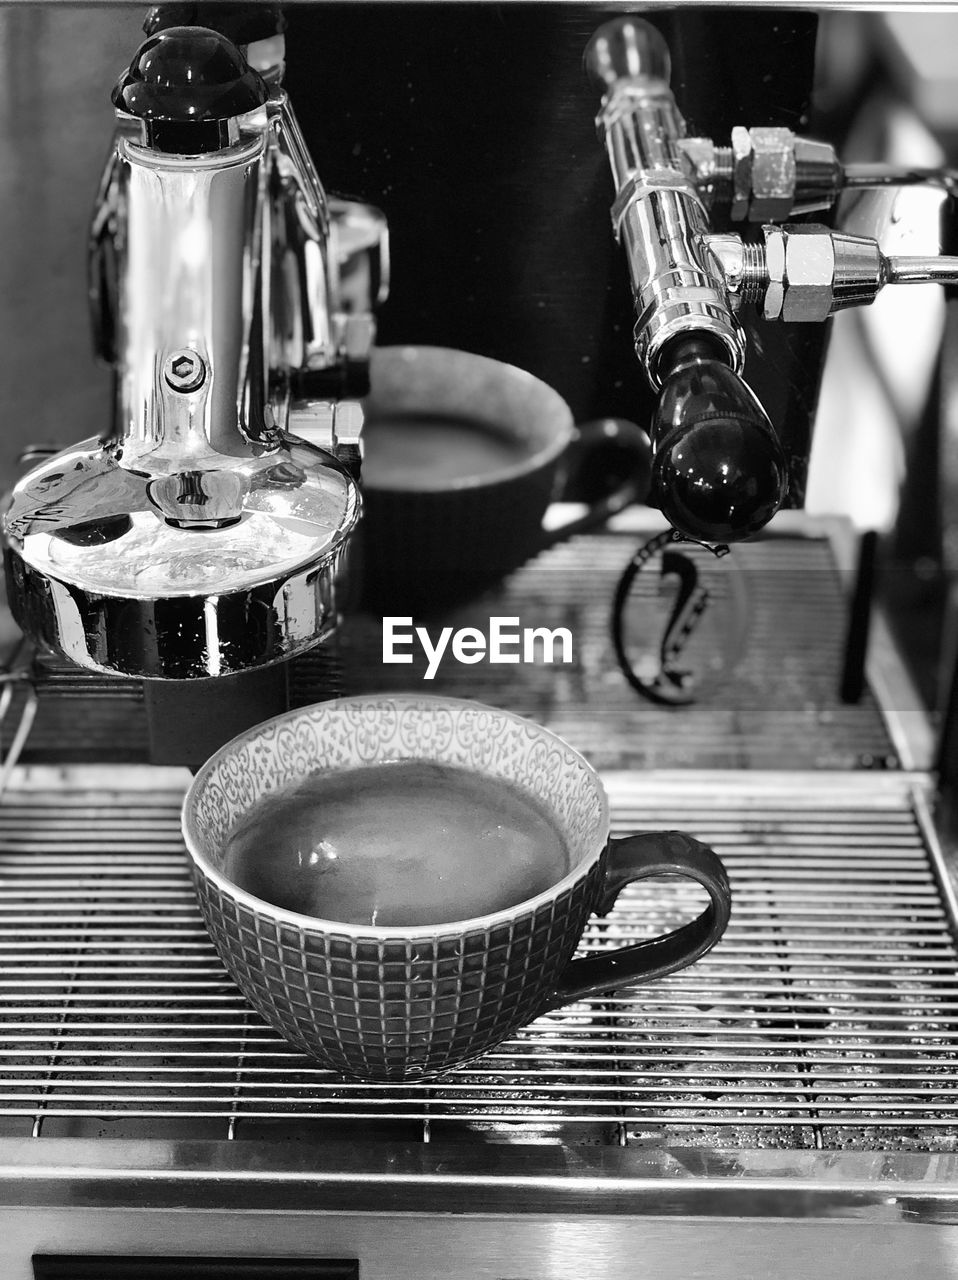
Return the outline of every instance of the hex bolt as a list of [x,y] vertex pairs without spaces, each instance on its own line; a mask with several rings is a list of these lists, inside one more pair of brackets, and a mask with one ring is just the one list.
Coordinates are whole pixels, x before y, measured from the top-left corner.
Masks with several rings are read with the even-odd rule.
[[763,317],[768,320],[777,320],[781,318],[785,295],[786,273],[786,236],[782,228],[775,226],[767,226],[763,229],[765,241],[765,268],[768,278],[763,305]]
[[201,387],[206,377],[206,366],[201,356],[193,349],[183,349],[174,352],[168,357],[164,369],[164,377],[167,384],[172,390],[182,393],[192,393]]

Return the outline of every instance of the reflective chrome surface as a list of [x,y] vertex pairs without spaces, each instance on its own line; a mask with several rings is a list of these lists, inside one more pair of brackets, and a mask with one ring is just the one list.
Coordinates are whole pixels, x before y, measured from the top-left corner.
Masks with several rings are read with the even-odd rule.
[[[761,1178],[742,1190],[755,1213],[717,1203],[707,1179],[690,1196],[699,1211],[680,1216],[687,1203],[666,1172],[651,1188],[640,1178],[618,1178],[614,1204],[586,1174],[575,1202],[561,1197],[549,1206],[550,1179],[530,1187],[522,1163],[517,1181],[501,1178],[513,1204],[531,1204],[527,1212],[497,1210],[501,1198],[485,1196],[494,1174],[479,1184],[468,1178],[458,1185],[442,1150],[421,1161],[430,1174],[424,1188],[402,1177],[393,1160],[382,1178],[353,1169],[344,1176],[327,1172],[329,1152],[307,1148],[290,1178],[243,1180],[232,1161],[207,1178],[198,1191],[154,1169],[131,1166],[114,1177],[96,1167],[78,1170],[77,1186],[97,1197],[98,1212],[71,1207],[69,1190],[54,1182],[51,1196],[35,1209],[13,1204],[1,1214],[7,1280],[35,1280],[29,1254],[38,1248],[69,1255],[160,1257],[185,1270],[195,1256],[282,1260],[287,1270],[298,1261],[309,1280],[332,1258],[354,1264],[364,1280],[444,1280],[451,1275],[530,1280],[565,1280],[572,1265],[583,1280],[686,1280],[690,1276],[729,1280],[774,1275],[782,1280],[906,1280],[920,1274],[954,1280],[958,1235],[952,1203],[934,1182],[916,1198],[909,1183],[897,1198],[838,1186],[814,1197],[800,1183],[771,1194]],[[434,1205],[453,1184],[457,1209],[433,1210]],[[401,1213],[394,1207],[417,1196],[419,1213]],[[513,1162],[497,1151],[491,1167],[505,1172]],[[809,1222],[784,1209],[786,1203],[808,1209]],[[141,1208],[146,1195],[166,1202],[153,1211]],[[569,1155],[561,1151],[545,1168],[562,1167]],[[647,1213],[625,1207],[630,1203],[649,1206]],[[380,1207],[355,1208],[375,1197]],[[374,1146],[372,1160],[385,1162]],[[193,1213],[182,1211],[186,1196]]]
[[338,269],[337,312],[335,317],[343,353],[347,360],[364,360],[369,358],[375,333],[374,309],[387,299],[389,287],[390,267],[388,229],[384,215],[378,209],[365,203],[333,197],[329,200],[330,222],[330,250]]
[[[262,252],[256,233],[257,209],[263,197],[265,140],[261,137],[209,156],[184,157],[154,153],[120,137],[113,198],[124,211],[124,231],[117,256],[118,402],[112,441],[118,467],[163,476],[190,469],[217,469],[226,457],[248,456],[251,440],[269,440],[268,424],[264,421],[266,356],[262,326],[253,319],[264,298]],[[176,390],[166,375],[166,364],[184,350],[193,350],[207,372],[195,389]]]
[[728,300],[725,282],[703,239],[710,229],[707,212],[693,180],[686,175],[676,145],[686,129],[668,84],[669,54],[662,39],[647,23],[609,22],[594,35],[585,58],[593,79],[607,88],[596,123],[606,148],[617,194],[612,213],[614,232],[625,248],[636,305],[635,349],[653,387],[659,387],[658,357],[664,345],[681,333],[704,330],[718,338],[726,349],[731,366],[740,373],[745,359],[745,340]]
[[678,335],[695,329],[720,339],[736,372],[744,365],[745,341],[736,318],[742,302],[761,302],[765,320],[820,321],[842,307],[871,303],[885,283],[953,283],[958,276],[958,258],[884,259],[877,242],[829,232],[829,228],[764,226],[765,246],[746,244],[733,235],[711,232],[710,215],[715,208],[726,211],[733,222],[778,223],[795,214],[833,208],[843,189],[922,184],[953,190],[954,171],[861,164],[842,167],[831,145],[800,137],[787,128],[735,126],[728,146],[718,146],[708,137],[689,137],[669,86],[670,53],[658,31],[640,18],[616,18],[594,32],[584,57],[593,82],[605,91],[596,124],[607,151],[616,190],[612,216],[616,236],[625,246],[636,305],[635,349],[655,389],[662,383],[658,360],[663,347]]
[[335,363],[339,355],[332,314],[337,283],[336,257],[329,252],[330,221],[327,200],[285,91],[274,88],[271,100],[272,111],[271,134],[274,177],[282,196],[273,212],[272,274],[273,308],[272,363],[283,372],[300,368],[326,369]]
[[[83,666],[135,676],[180,679],[214,677],[281,660],[322,639],[336,623],[336,582],[343,569],[343,547],[359,516],[359,493],[349,471],[332,456],[338,440],[331,431],[325,452],[283,434],[289,373],[306,362],[307,333],[320,364],[334,361],[329,313],[324,196],[300,146],[281,90],[264,110],[243,119],[244,140],[211,155],[185,157],[149,151],[119,131],[103,188],[94,263],[102,266],[109,287],[100,295],[101,327],[117,366],[116,420],[103,441],[86,441],[38,465],[17,485],[4,520],[11,607],[28,635]],[[319,256],[307,299],[282,283],[301,276],[282,256],[285,203],[275,211],[267,195],[275,178],[298,212],[296,226]],[[278,276],[273,241],[280,240]]]
[[343,465],[331,455],[289,436],[278,449],[257,458],[235,459],[230,469],[183,472],[154,480],[118,467],[111,448],[88,441],[39,465],[17,486],[6,519],[8,585],[11,605],[26,633],[82,666],[126,675],[182,679],[224,675],[285,658],[321,639],[337,623],[336,583],[344,567],[345,544],[361,510],[358,489]]
[[733,309],[743,302],[760,302],[764,319],[791,322],[821,322],[840,310],[872,303],[886,285],[941,283],[947,285],[958,282],[958,257],[945,255],[928,256],[884,255],[876,238],[839,232],[821,224],[764,225],[764,244],[746,243],[733,233],[709,234],[704,239],[724,278]]
[[337,621],[336,585],[344,567],[344,546],[358,519],[362,415],[356,400],[337,404],[341,384],[330,384],[317,448],[286,434],[291,421],[309,419],[310,409],[291,400],[291,379],[298,370],[345,373],[366,366],[375,333],[372,307],[384,295],[388,279],[385,221],[379,213],[355,202],[338,206],[334,247],[328,204],[284,90],[275,82],[264,106],[229,120],[229,145],[202,155],[176,154],[146,146],[143,123],[118,110],[117,132],[102,180],[91,233],[91,296],[97,349],[116,369],[114,418],[98,439],[83,442],[42,463],[17,484],[4,523],[11,607],[29,636],[82,666],[134,676],[183,679],[225,675],[285,658],[325,637]]

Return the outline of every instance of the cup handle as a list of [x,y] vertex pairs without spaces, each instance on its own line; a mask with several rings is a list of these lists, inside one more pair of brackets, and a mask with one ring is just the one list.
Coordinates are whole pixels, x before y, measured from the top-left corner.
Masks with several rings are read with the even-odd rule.
[[605,881],[595,913],[606,915],[624,886],[635,881],[666,875],[676,875],[695,880],[707,890],[711,903],[698,918],[670,933],[591,957],[572,961],[563,971],[546,1007],[553,1008],[630,985],[652,981],[684,968],[705,954],[722,936],[730,918],[731,892],[724,866],[712,850],[684,832],[649,832],[612,840],[608,854]]
[[587,458],[612,445],[633,458],[633,465],[628,475],[619,482],[612,492],[592,503],[584,514],[558,528],[543,532],[538,550],[542,551],[577,534],[602,526],[613,516],[635,502],[645,502],[651,486],[651,446],[647,433],[635,423],[626,419],[606,418],[585,422],[577,426],[577,439],[572,446],[578,458],[572,464],[573,471],[584,466]]

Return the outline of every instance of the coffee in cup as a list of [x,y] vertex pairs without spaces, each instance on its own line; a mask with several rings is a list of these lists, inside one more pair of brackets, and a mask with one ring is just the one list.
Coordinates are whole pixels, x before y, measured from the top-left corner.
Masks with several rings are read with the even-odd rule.
[[515,786],[436,761],[414,759],[312,774],[284,792],[262,798],[237,825],[226,842],[223,870],[233,883],[265,901],[300,914],[362,926],[422,926],[495,913],[533,897],[561,879],[569,871],[569,853],[545,806]]

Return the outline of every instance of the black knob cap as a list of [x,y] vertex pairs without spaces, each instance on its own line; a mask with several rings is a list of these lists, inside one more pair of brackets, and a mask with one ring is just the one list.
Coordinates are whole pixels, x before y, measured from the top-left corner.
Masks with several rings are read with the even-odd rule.
[[154,5],[148,12],[142,28],[148,36],[170,27],[187,26],[202,26],[219,32],[238,45],[247,45],[283,33],[287,26],[280,5],[267,3],[263,0],[246,0],[237,4],[224,0],[174,0],[170,2]]
[[723,359],[724,347],[704,334],[675,339],[663,352],[658,368],[667,373],[652,428],[654,500],[678,531],[703,542],[741,541],[759,531],[780,508],[787,490],[787,469],[783,450],[762,406],[754,394]]
[[185,154],[201,154],[229,145],[228,121],[264,105],[270,92],[260,75],[250,67],[234,43],[218,32],[203,27],[172,27],[150,36],[141,46],[116,86],[111,100],[118,109],[147,122],[149,145],[164,151]]

